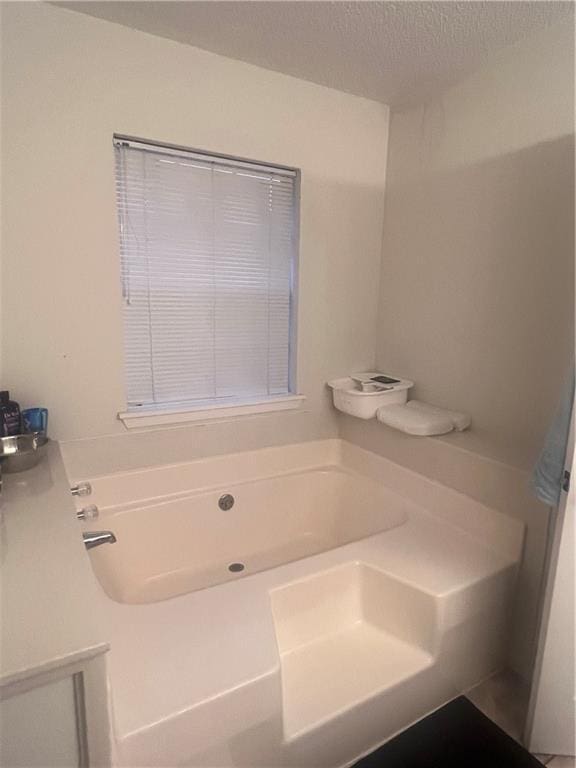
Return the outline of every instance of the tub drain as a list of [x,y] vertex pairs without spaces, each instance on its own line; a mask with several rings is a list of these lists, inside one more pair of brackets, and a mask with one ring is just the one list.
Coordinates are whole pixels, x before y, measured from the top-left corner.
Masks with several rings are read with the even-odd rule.
[[230,510],[233,506],[235,502],[234,497],[230,494],[225,494],[220,497],[218,501],[218,505],[221,510],[226,511]]
[[228,570],[232,572],[239,572],[243,571],[245,567],[243,563],[238,562],[234,562],[236,563],[233,563],[228,566]]

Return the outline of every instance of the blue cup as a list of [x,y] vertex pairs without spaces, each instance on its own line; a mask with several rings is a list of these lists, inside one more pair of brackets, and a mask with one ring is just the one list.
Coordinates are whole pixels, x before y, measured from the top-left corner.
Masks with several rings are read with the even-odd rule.
[[47,432],[48,414],[48,409],[39,407],[24,409],[21,414],[24,426],[27,432]]

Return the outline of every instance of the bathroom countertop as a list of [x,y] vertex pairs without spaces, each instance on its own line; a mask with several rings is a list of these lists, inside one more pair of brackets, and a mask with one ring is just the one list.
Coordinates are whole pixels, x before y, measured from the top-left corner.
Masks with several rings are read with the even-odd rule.
[[0,687],[4,687],[35,675],[89,659],[107,650],[108,646],[99,618],[96,582],[85,549],[58,443],[48,444],[41,462],[34,468],[22,473],[4,474],[0,502],[0,583],[1,587],[0,670]]

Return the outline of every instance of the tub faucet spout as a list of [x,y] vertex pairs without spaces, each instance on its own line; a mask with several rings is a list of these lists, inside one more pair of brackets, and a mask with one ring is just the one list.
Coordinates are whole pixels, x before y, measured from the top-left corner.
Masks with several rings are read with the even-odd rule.
[[83,539],[86,549],[91,549],[105,543],[115,543],[117,540],[113,532],[109,531],[95,531],[91,532],[83,532]]

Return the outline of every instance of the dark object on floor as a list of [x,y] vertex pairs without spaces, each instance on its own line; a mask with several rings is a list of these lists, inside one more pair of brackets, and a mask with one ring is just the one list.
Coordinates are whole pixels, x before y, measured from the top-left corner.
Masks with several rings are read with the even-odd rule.
[[542,764],[484,715],[465,697],[461,696],[419,722],[355,764],[353,768],[542,768]]

